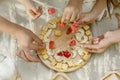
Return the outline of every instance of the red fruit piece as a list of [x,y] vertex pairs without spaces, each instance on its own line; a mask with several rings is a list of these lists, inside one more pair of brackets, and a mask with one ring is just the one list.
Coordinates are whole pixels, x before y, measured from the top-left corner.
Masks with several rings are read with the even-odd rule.
[[63,55],[67,58],[69,58],[71,55],[69,51],[67,50],[62,52],[65,53]]
[[53,8],[49,8],[48,10],[48,14],[51,15],[55,13],[55,9]]
[[60,52],[56,54],[59,56],[63,56],[63,54],[64,53]]
[[54,41],[50,41],[49,44],[49,48],[51,49],[55,48],[55,42]]
[[65,24],[64,22],[60,22],[59,24],[58,22],[58,27],[61,28],[62,28],[66,25]]
[[78,28],[79,24],[77,23],[73,23],[71,26],[72,31],[75,32],[79,29]]
[[79,25],[79,23],[78,22],[74,22],[73,25],[78,27]]
[[76,41],[74,40],[72,40],[69,45],[71,46],[75,46],[76,45]]
[[66,32],[67,35],[69,35],[72,31],[71,27],[69,27]]

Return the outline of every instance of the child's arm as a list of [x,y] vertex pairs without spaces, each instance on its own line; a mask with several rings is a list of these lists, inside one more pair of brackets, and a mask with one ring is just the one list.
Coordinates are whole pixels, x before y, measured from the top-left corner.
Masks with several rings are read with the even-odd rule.
[[[103,52],[110,46],[115,43],[119,43],[120,41],[120,35],[119,37],[120,33],[120,28],[117,29],[119,30],[109,31],[107,32],[103,35],[97,37],[93,39],[93,44],[87,44],[83,45],[83,46],[86,50],[90,52],[99,53]],[[118,14],[117,13],[118,22],[118,26],[120,26],[120,15]]]
[[96,4],[95,5],[91,11],[92,14],[93,12],[94,16],[95,14],[97,18],[99,14],[100,16],[100,14],[103,10],[104,9],[107,7],[107,0],[97,0]]
[[[18,56],[25,60],[26,61],[39,61],[39,59],[32,56],[31,57],[32,53],[31,54],[30,50],[34,50],[35,51],[41,49],[45,47],[41,40],[32,32],[29,30],[21,26],[11,22],[7,20],[2,17],[0,17],[0,30],[1,32],[5,32],[5,33],[9,34],[17,39],[17,42],[19,47],[19,51]],[[34,44],[35,43],[37,44]]]
[[18,0],[25,8],[27,13],[32,19],[36,19],[37,18],[40,16],[41,16],[41,15],[43,11],[42,12],[42,7],[40,6],[37,8],[32,0]]
[[82,11],[82,6],[83,0],[69,0],[68,4],[67,5],[64,10],[62,17],[62,21],[61,19],[62,23],[65,19],[66,20],[74,21],[79,19],[81,11]]
[[93,8],[90,12],[86,13],[83,13],[81,14],[79,22],[82,24],[89,24],[94,22],[98,17],[103,10],[103,9],[107,7],[107,1],[105,0],[97,0],[97,1]]
[[[105,33],[105,34],[98,37],[97,37],[99,41],[98,40],[96,44],[96,40],[94,41],[93,39],[93,44],[84,44],[83,46],[87,51],[95,53],[102,53],[103,52],[109,47],[113,44],[115,43],[119,43],[120,42],[120,38],[119,33],[120,35],[120,29],[113,31],[109,31]],[[102,38],[101,39],[101,37],[102,37]]]
[[17,32],[15,31],[21,27],[15,26],[17,24],[12,23],[0,16],[0,31],[3,32],[7,33],[11,35],[13,35]]

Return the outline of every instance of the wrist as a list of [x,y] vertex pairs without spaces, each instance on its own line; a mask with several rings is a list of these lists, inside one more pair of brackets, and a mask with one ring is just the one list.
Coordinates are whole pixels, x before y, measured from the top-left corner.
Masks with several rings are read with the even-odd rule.
[[111,33],[109,37],[110,37],[111,43],[116,44],[114,43],[119,43],[120,42],[120,38],[119,33],[120,35],[120,30],[113,30],[115,31],[111,31]]
[[100,13],[98,10],[94,9],[95,10],[90,11],[90,14],[95,17],[98,17]]

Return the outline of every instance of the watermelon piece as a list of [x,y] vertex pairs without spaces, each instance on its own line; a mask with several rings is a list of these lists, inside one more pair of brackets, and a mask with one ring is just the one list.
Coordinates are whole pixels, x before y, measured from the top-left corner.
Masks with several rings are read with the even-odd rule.
[[65,51],[63,51],[63,55],[67,58],[69,58],[71,55],[69,51],[67,50]]
[[58,27],[61,28],[65,27],[65,23],[64,22],[60,22],[59,24],[58,22]]
[[58,52],[57,55],[59,56],[63,56],[63,53],[62,52]]
[[52,15],[56,12],[55,8],[49,8],[48,10],[48,14],[51,15]]
[[78,28],[79,24],[75,22],[71,25],[71,28],[74,33],[75,32],[79,29]]
[[71,46],[75,46],[76,45],[76,41],[74,40],[72,40],[69,45]]
[[69,27],[66,32],[67,35],[69,35],[72,31],[71,27]]
[[49,43],[49,47],[50,49],[54,49],[55,47],[55,42],[54,41],[50,41]]

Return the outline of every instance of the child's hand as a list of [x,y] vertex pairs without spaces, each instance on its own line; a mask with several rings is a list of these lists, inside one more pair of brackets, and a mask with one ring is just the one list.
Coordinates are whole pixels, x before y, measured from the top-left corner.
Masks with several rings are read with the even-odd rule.
[[61,22],[63,22],[65,20],[75,21],[79,19],[81,11],[82,11],[82,0],[70,0],[65,9],[64,10]]
[[29,7],[31,6],[27,7],[26,6],[26,11],[29,16],[33,19],[36,19],[42,15],[43,11],[42,12],[42,7],[40,5],[37,10],[34,6]]
[[114,31],[109,31],[105,33],[105,34],[100,36],[93,39],[93,44],[86,44],[82,46],[87,50],[87,51],[95,53],[100,53],[104,52],[107,48],[111,46],[112,44],[120,42],[120,36],[119,38],[120,30],[116,30]]
[[19,0],[17,1],[21,2],[24,6],[28,15],[33,19],[35,19],[39,17],[40,15],[41,17],[41,15],[43,11],[42,12],[42,7],[40,5],[37,9],[35,6],[33,1],[31,0]]
[[87,12],[89,13],[82,13],[80,16],[79,23],[82,24],[91,24],[91,23],[95,22],[96,18],[97,20],[97,15],[96,15],[91,12]]
[[45,48],[45,44],[43,44],[41,40],[31,31],[27,29],[23,28],[19,28],[21,29],[17,30],[16,34],[15,32],[15,36],[17,40],[17,42],[19,47],[18,56],[26,61],[31,61],[35,62],[40,61],[39,59],[32,55],[33,54],[32,51],[38,52],[36,51],[44,48]]
[[[80,17],[80,21],[79,19],[80,24],[90,24],[94,22],[105,8],[107,7],[107,3],[106,2],[108,1],[104,0],[97,0],[94,6],[90,12],[86,13],[82,13]],[[103,13],[105,14],[101,17],[105,17],[106,13]],[[101,5],[102,5],[102,6],[101,7]]]

